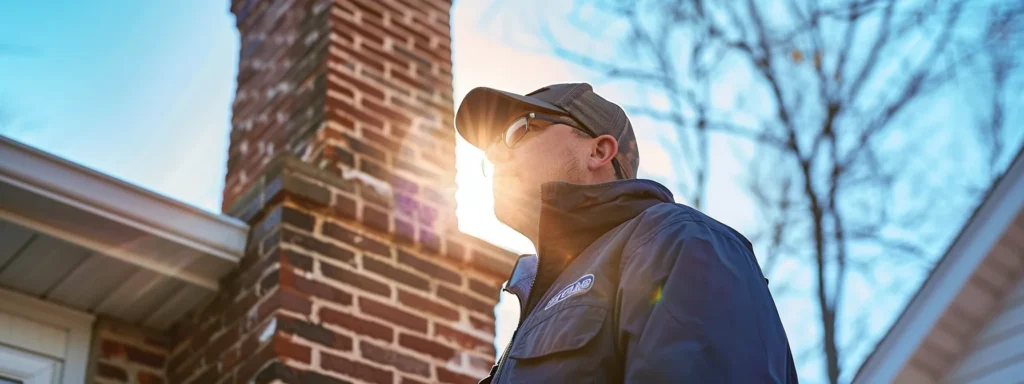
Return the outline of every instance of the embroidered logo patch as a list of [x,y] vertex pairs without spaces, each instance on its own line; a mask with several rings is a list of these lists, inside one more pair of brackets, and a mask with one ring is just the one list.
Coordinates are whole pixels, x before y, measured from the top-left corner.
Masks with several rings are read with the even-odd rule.
[[594,277],[592,274],[588,274],[581,277],[577,280],[564,288],[553,297],[549,301],[544,308],[545,310],[571,297],[585,293],[590,289],[593,283]]

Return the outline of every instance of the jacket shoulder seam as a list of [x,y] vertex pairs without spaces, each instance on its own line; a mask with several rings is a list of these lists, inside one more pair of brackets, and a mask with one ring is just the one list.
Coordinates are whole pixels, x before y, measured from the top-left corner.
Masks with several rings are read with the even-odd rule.
[[691,213],[687,211],[685,217],[674,220],[662,225],[662,226],[655,231],[648,234],[643,239],[639,240],[640,243],[630,248],[628,252],[624,252],[625,257],[622,258],[620,262],[620,271],[625,264],[625,263],[633,257],[633,255],[652,241],[662,232],[670,228],[674,225],[687,222],[696,222],[698,221]]

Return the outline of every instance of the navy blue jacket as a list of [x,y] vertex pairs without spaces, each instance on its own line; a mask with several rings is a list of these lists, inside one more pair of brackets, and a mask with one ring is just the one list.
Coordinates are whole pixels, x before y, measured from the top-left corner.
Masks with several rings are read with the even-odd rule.
[[790,347],[771,294],[748,240],[731,228],[687,206],[674,203],[669,190],[651,180],[624,180],[587,186],[554,181],[543,185],[538,255],[521,256],[505,289],[519,297],[522,311],[518,327],[508,348],[482,383],[670,383],[798,383]]

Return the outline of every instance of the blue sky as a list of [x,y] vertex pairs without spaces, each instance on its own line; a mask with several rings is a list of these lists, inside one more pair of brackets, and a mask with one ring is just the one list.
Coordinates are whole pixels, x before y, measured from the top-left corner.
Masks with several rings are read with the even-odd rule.
[[0,109],[11,121],[2,131],[15,139],[145,187],[210,210],[218,210],[227,153],[230,107],[234,91],[238,38],[225,2],[198,0],[167,2],[135,1],[69,1],[19,2],[5,5],[0,17]]
[[[0,16],[0,113],[2,134],[149,189],[211,211],[219,211],[227,153],[231,101],[233,97],[239,38],[225,0],[145,1],[83,1],[57,0],[46,2],[20,2],[6,5]],[[634,96],[616,85],[600,83],[594,76],[541,51],[525,48],[538,43],[527,34],[506,34],[518,26],[516,15],[498,15],[482,1],[456,1],[452,18],[455,104],[474,86],[490,86],[523,93],[552,82],[592,81],[599,92],[614,99]],[[499,223],[491,216],[489,182],[479,173],[479,153],[460,140],[457,146],[459,220],[461,229],[518,252],[530,252],[530,242]],[[722,154],[712,167],[706,213],[748,234],[755,229],[756,217],[751,200],[744,195],[740,179],[745,163],[734,155],[735,144],[716,136],[711,153]],[[672,185],[672,171],[662,136],[665,127],[649,120],[633,119],[642,152],[641,175]],[[818,313],[812,301],[798,298],[778,301],[793,344],[806,347],[816,342],[814,332],[803,332]],[[897,313],[907,294],[916,288],[922,274],[889,276],[908,281],[901,294],[879,301],[873,323],[877,336]],[[498,351],[511,334],[516,318],[516,306],[506,297],[498,307]],[[804,382],[822,382],[820,364],[812,359],[800,368]],[[960,208],[959,218],[945,232],[954,234],[973,202]],[[798,286],[810,284],[810,275],[792,275]],[[971,150],[952,151],[950,165]]]

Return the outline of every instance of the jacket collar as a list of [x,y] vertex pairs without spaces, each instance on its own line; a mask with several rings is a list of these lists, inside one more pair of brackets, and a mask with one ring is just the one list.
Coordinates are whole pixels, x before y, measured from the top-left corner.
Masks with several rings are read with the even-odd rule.
[[630,179],[597,184],[582,185],[562,181],[548,182],[541,186],[541,209],[538,240],[539,257],[536,261],[535,278],[529,280],[531,288],[524,292],[528,300],[521,300],[524,306],[520,321],[524,320],[557,277],[572,260],[601,236],[656,204],[674,201],[670,191],[656,181],[640,179]]
[[629,179],[589,185],[574,184],[562,181],[549,182],[542,185],[542,199],[538,241],[538,250],[542,258],[565,258],[572,259],[597,239],[615,227],[635,217],[651,206],[665,202],[673,202],[672,193],[666,188],[653,180]]

